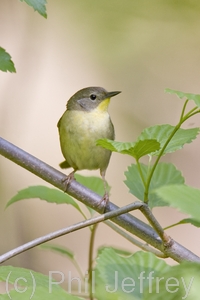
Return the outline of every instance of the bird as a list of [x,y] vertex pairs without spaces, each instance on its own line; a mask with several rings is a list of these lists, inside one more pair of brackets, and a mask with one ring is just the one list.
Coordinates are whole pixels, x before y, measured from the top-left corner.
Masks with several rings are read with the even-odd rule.
[[104,195],[101,202],[105,201],[104,205],[105,207],[109,200],[109,195],[105,178],[106,171],[111,157],[111,151],[100,146],[95,145],[98,139],[106,139],[115,140],[115,130],[108,111],[108,107],[110,102],[110,98],[117,95],[122,92],[120,91],[107,92],[103,87],[87,87],[78,91],[68,100],[64,114],[61,117],[57,124],[59,133],[60,143],[62,153],[65,159],[59,166],[63,169],[72,167],[73,171],[66,177],[67,186],[74,178],[74,173],[79,170],[95,170],[99,169],[104,185],[105,194]]

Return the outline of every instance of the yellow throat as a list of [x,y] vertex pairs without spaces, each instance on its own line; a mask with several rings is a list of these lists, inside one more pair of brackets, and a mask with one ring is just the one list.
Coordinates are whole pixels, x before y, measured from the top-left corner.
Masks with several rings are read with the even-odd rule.
[[96,109],[97,110],[100,112],[106,112],[109,104],[110,102],[110,98],[107,98],[101,102]]

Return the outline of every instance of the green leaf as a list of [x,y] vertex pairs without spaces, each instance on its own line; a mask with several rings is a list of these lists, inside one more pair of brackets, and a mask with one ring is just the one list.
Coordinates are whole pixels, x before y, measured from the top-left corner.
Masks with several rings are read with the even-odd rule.
[[154,278],[153,278],[151,283],[147,286],[142,299],[145,300],[161,300],[165,299],[170,300],[181,299],[190,300],[199,299],[199,292],[200,270],[200,265],[197,263],[188,262],[184,262],[179,265],[171,267],[167,272],[163,272],[162,276],[157,277],[152,274]]
[[[181,129],[183,128],[178,129],[174,136],[173,137],[170,141],[163,154],[175,152],[177,150],[183,148],[184,144],[189,143],[190,143],[196,138],[200,131],[200,128],[196,127],[198,128],[186,129]],[[160,148],[161,150],[172,132],[175,128],[175,127],[168,124],[163,124],[165,125],[158,125],[154,126],[144,129],[140,136],[139,135],[138,140],[155,139],[160,143]],[[158,155],[160,151],[156,151],[153,155]]]
[[57,271],[50,271],[48,277],[42,274],[34,271],[22,268],[17,268],[10,266],[2,266],[0,269],[0,281],[5,282],[7,288],[9,283],[9,289],[6,294],[0,295],[0,299],[10,300],[9,299],[21,300],[34,299],[32,300],[46,299],[55,300],[53,299],[66,300],[81,300],[81,298],[66,293],[66,291],[61,288],[60,285],[61,282],[57,282],[52,278],[58,274],[61,276],[61,281],[65,281],[64,275]]
[[99,146],[101,146],[113,152],[123,153],[124,150],[129,150],[129,149],[134,147],[135,143],[133,142],[119,142],[107,139],[99,139],[96,144]]
[[41,15],[46,18],[47,18],[46,10],[46,6],[45,6],[47,2],[45,1],[47,0],[19,0],[22,2],[24,1],[25,2]]
[[74,265],[78,271],[80,275],[81,278],[83,278],[83,276],[82,272],[73,252],[69,249],[65,247],[60,246],[51,244],[50,243],[46,243],[42,245],[39,247],[45,250],[48,250],[53,251],[59,254],[63,255],[69,259]]
[[8,71],[12,73],[13,72],[17,73],[16,72],[16,71],[13,61],[11,60],[11,56],[5,51],[6,50],[0,47],[0,70],[4,72],[7,72]]
[[170,225],[164,228],[165,230],[176,226],[179,225],[186,224],[190,224],[196,227],[200,227],[200,221],[197,221],[190,218],[185,218],[187,219],[182,219],[182,220],[176,223]]
[[154,139],[139,140],[139,141],[135,143],[121,142],[105,139],[102,139],[97,141],[97,145],[99,145],[109,150],[123,154],[127,154],[134,157],[137,161],[138,160],[143,156],[156,151],[160,149],[160,143]]
[[[82,176],[78,174],[75,174],[75,177],[77,181],[89,189],[94,191],[96,193],[102,196],[103,198],[104,193],[105,193],[103,181],[101,178],[93,176]],[[94,210],[88,206],[86,206],[89,211],[91,215],[92,216],[96,211]],[[108,184],[108,190],[109,192],[111,188]]]
[[[71,294],[72,293],[67,294],[64,289],[59,290],[59,291],[55,289],[51,290],[51,285],[50,288],[46,287],[39,286],[34,288],[35,287],[29,287],[23,286],[25,287],[20,287],[15,285],[14,289],[9,292],[10,293],[2,294],[0,296],[0,300],[8,300],[12,299],[17,300],[25,300],[29,299],[36,300],[45,300],[43,299],[53,300],[57,299],[62,300],[84,300],[84,298],[80,298]],[[20,284],[23,279],[25,280],[27,278],[22,278],[20,282]],[[55,284],[60,284],[59,282]],[[58,276],[60,275],[59,273]]]
[[129,153],[126,154],[132,155],[136,160],[138,160],[142,157],[146,155],[159,150],[160,148],[160,143],[154,139],[149,139],[141,141],[136,142],[135,146],[129,149]]
[[[79,174],[75,174],[75,177],[78,182],[102,196],[103,196],[105,192],[104,189],[103,180],[101,178],[93,176],[82,176]],[[110,187],[109,188],[110,190]]]
[[85,216],[77,203],[67,194],[56,189],[54,189],[44,186],[32,186],[25,189],[19,191],[15,196],[10,199],[6,206],[7,207],[16,202],[27,199],[38,198],[42,200],[44,200],[50,203],[63,204],[69,204],[71,205],[79,211],[84,217],[85,219]]
[[181,99],[185,98],[189,100],[193,100],[198,107],[200,107],[200,96],[199,94],[185,93],[180,91],[174,90],[167,88],[165,90],[166,93],[178,95],[177,96]]
[[46,243],[42,245],[39,247],[45,250],[50,250],[66,256],[67,257],[71,260],[74,260],[74,254],[71,250],[64,247],[59,246],[48,243]]
[[[143,182],[140,176],[140,174],[138,168],[136,164],[132,164],[128,167],[128,171],[125,171],[124,173],[126,178],[125,183],[129,189],[129,192],[135,196],[138,199],[143,201],[144,199],[144,192],[145,190]],[[144,165],[145,164],[140,164],[141,170],[146,182],[148,170],[148,166]]]
[[[144,156],[148,154],[154,155],[158,155],[172,133],[175,129],[175,127],[168,124],[158,125],[154,126],[144,129],[138,138],[136,142],[131,142],[133,143],[128,142],[124,143],[106,139],[102,139],[97,141],[97,145],[101,146],[111,151],[116,152],[123,154],[127,154],[133,156],[137,160]],[[200,131],[200,128],[185,129],[180,128],[176,132],[172,138],[169,142],[163,154],[170,153],[182,148],[186,143],[190,143],[196,138]]]
[[[49,281],[48,277],[40,273],[35,272],[27,269],[14,267],[12,266],[1,266],[0,269],[0,281],[8,281],[8,283],[14,284],[16,279],[17,278],[21,276],[25,278],[26,278],[26,283],[22,281],[21,285],[32,286],[33,284],[32,273],[35,278],[38,286],[48,286]],[[55,288],[60,288],[57,286],[55,286]],[[10,273],[10,275],[8,278],[8,274]]]
[[98,279],[95,291],[95,295],[98,300],[161,300],[165,299],[169,300],[182,299],[192,300],[199,299],[200,266],[198,263],[184,262],[179,265],[171,267],[151,253],[147,253],[139,251],[127,258],[119,256],[113,249],[105,248],[105,250],[101,252],[97,259],[97,264],[95,270],[96,279]]
[[[168,206],[168,203],[162,198],[158,196],[160,195],[155,194],[155,190],[159,187],[171,184],[184,184],[184,179],[180,171],[176,169],[175,165],[168,163],[159,163],[154,173],[150,184],[149,191],[149,205],[151,208],[161,206]],[[144,196],[145,188],[142,180],[139,173],[137,165],[132,164],[125,173],[126,178],[125,183],[129,189],[129,192],[136,196],[140,200],[144,201]],[[143,175],[146,183],[148,175],[150,171],[151,167],[143,164],[140,164]]]
[[49,276],[46,276],[40,273],[27,269],[21,268],[17,268],[10,266],[2,266],[0,269],[0,281],[5,282],[6,286],[9,284],[9,289],[6,294],[1,294],[0,299],[6,300],[13,299],[17,300],[21,300],[34,299],[32,300],[41,299],[48,299],[52,300],[56,299],[63,300],[80,300],[81,298],[69,294],[59,286],[61,282],[57,282],[52,278],[58,274],[62,277],[59,279],[65,281],[64,274],[55,271],[49,272]]
[[[109,247],[109,249],[113,249],[113,252],[114,250],[116,254],[123,256],[131,256],[132,254],[133,253],[127,250],[122,249],[114,247]],[[105,250],[105,246],[102,246],[98,248],[98,255],[99,255]]]
[[200,190],[198,189],[181,184],[176,184],[178,185],[173,185],[163,186],[159,188],[154,191],[157,196],[158,196],[170,206],[176,208],[182,212],[189,215],[193,220],[200,221],[200,213],[199,215],[200,207]]
[[181,225],[182,224],[190,224],[196,227],[200,227],[200,221],[195,220],[190,218],[187,218],[182,220],[178,223]]
[[149,286],[148,276],[152,271],[154,277],[162,277],[164,272],[168,271],[172,268],[167,265],[164,261],[159,259],[151,253],[147,253],[139,251],[132,255],[128,257],[123,257],[119,255],[111,248],[105,248],[104,251],[101,251],[97,259],[97,264],[95,270],[95,275],[97,272],[99,278],[97,286],[95,295],[97,299],[108,299],[106,300],[116,299],[121,300],[119,299],[128,300],[143,299],[143,293],[145,288]]

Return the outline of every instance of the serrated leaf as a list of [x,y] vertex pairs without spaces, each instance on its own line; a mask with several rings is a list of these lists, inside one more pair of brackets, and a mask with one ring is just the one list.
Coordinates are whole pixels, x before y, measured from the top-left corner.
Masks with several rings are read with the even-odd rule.
[[[140,174],[138,168],[136,164],[132,164],[128,167],[128,171],[125,171],[124,173],[126,178],[125,183],[129,189],[129,192],[135,196],[138,199],[143,201],[144,199],[144,191],[145,191],[143,182],[140,176]],[[147,178],[148,168],[149,167],[143,164],[140,164],[141,170],[146,181]]]
[[135,143],[133,142],[119,142],[107,139],[102,139],[98,140],[96,144],[99,146],[101,146],[109,150],[114,152],[123,153],[123,151],[128,150],[133,147],[134,147]]
[[171,267],[167,272],[163,272],[162,276],[158,278],[153,275],[152,281],[145,291],[142,300],[161,300],[165,299],[170,300],[181,299],[190,300],[199,299],[199,292],[200,270],[200,265],[197,263],[188,262],[184,262],[179,265]]
[[199,215],[200,207],[200,190],[183,184],[176,184],[178,185],[173,185],[163,186],[159,188],[154,191],[157,196],[158,196],[170,206],[171,206],[186,214],[190,215],[190,216],[193,220],[200,221],[200,213]]
[[200,131],[200,128],[196,127],[198,128],[184,129],[180,128],[175,134],[174,136],[167,147],[165,151],[165,153],[170,153],[183,148],[184,144],[189,143],[190,143],[196,138]]
[[[169,153],[175,152],[175,151],[183,148],[183,147],[186,143],[190,143],[196,138],[200,131],[200,128],[196,127],[198,128],[186,129],[179,128],[169,143],[164,152],[164,154]],[[144,129],[140,136],[139,135],[138,140],[152,139],[156,139],[160,144],[160,146],[161,150],[168,139],[170,135],[175,128],[175,127],[168,124],[163,124],[165,125],[158,125],[154,126]],[[159,151],[156,152],[151,155],[157,155],[161,152]]]
[[168,206],[168,204],[160,197],[155,197],[154,190],[155,189],[162,186],[180,184],[184,184],[185,180],[181,173],[173,164],[169,163],[159,163],[157,166],[153,176],[150,184],[149,195],[149,205],[151,208],[156,207],[164,206]]
[[[180,171],[176,169],[175,165],[168,163],[159,163],[157,166],[151,181],[149,189],[149,205],[151,208],[161,206],[168,206],[168,203],[158,195],[153,191],[159,187],[171,184],[184,184],[184,179]],[[136,196],[140,200],[144,201],[144,194],[145,190],[144,185],[139,172],[137,165],[132,164],[125,173],[126,178],[125,183],[129,189],[129,192]],[[147,177],[150,171],[150,167],[144,164],[140,164],[141,168],[145,181],[147,181]]]
[[181,99],[185,98],[189,100],[193,100],[198,107],[200,107],[200,96],[199,94],[185,93],[180,91],[174,90],[167,88],[165,90],[166,93],[178,95],[177,96]]
[[142,157],[148,154],[156,151],[160,149],[160,144],[157,140],[153,139],[139,140],[138,142],[134,143],[123,142],[119,142],[106,139],[108,140],[99,140],[97,141],[97,145],[99,145],[109,150],[123,154],[127,154],[133,157],[137,160],[138,160]]
[[0,47],[0,70],[4,72],[7,72],[8,71],[12,73],[12,72],[16,72],[16,71],[13,61],[11,60],[11,56],[5,51],[6,50]]
[[7,207],[16,202],[27,199],[40,198],[38,199],[44,200],[50,203],[63,204],[69,204],[71,205],[79,211],[84,217],[85,219],[85,216],[77,203],[67,194],[56,189],[54,189],[44,186],[32,186],[25,189],[19,191],[15,196],[10,199],[6,206]]
[[22,2],[24,1],[25,2],[35,10],[33,11],[36,11],[41,15],[46,18],[47,18],[46,7],[46,2],[47,4],[46,0],[19,0]]
[[[184,262],[176,266],[169,266],[164,261],[159,259],[151,253],[147,253],[140,251],[128,258],[124,258],[117,255],[113,249],[107,248],[101,253],[97,259],[97,265],[95,271],[98,277],[98,283],[96,287],[96,298],[100,300],[108,299],[109,300],[130,300],[161,300],[165,299],[169,300],[180,299],[194,300],[199,298],[200,265],[198,263]],[[106,292],[107,289],[111,292]]]
[[[147,253],[139,251],[129,257],[123,257],[119,255],[111,248],[105,248],[100,254],[97,259],[97,264],[95,270],[96,273],[97,271],[99,279],[95,295],[97,299],[105,299],[109,300],[114,299],[121,299],[126,300],[133,299],[143,299],[143,294],[145,287],[149,286],[148,276],[152,271],[154,277],[162,277],[164,272],[170,271],[171,267],[167,265],[164,261],[159,259],[151,253]],[[99,282],[101,286],[98,290]]]
[[149,139],[150,140],[146,139],[148,140],[139,141],[135,143],[135,146],[129,149],[127,154],[131,155],[137,160],[138,160],[142,157],[146,155],[159,150],[160,148],[160,144],[157,140]]

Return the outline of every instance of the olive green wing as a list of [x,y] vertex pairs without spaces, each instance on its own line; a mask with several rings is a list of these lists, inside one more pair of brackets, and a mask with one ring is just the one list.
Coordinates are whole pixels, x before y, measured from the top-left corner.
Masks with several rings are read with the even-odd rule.
[[62,117],[61,117],[58,122],[57,124],[58,130],[60,127],[60,125]]
[[62,162],[58,165],[63,169],[66,169],[71,167],[67,161],[66,160]]

